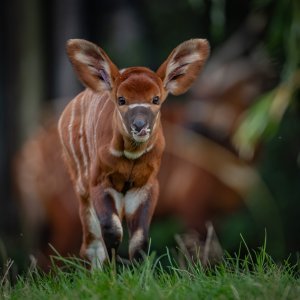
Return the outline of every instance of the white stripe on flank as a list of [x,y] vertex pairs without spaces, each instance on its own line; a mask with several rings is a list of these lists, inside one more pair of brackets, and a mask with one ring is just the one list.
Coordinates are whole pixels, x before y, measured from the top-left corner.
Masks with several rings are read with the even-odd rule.
[[74,145],[73,140],[73,125],[75,117],[75,111],[76,105],[75,105],[78,98],[75,98],[72,103],[72,108],[71,113],[70,122],[68,126],[69,137],[69,141],[71,152],[72,155],[76,165],[77,173],[77,178],[78,192],[81,193],[85,193],[85,188],[83,187],[80,169],[80,162],[76,154]]
[[66,147],[63,137],[62,122],[64,113],[66,112],[64,111],[59,120],[58,125],[58,129],[61,145],[62,143],[63,150],[65,154],[69,157],[68,153],[69,154]]
[[83,106],[84,102],[84,98],[83,98],[81,99],[80,100],[80,114],[81,120],[79,134],[80,144],[80,148],[83,159],[84,165],[84,172],[86,179],[88,176],[88,165],[87,156],[84,147],[83,139],[83,135],[84,117]]
[[87,135],[87,140],[89,151],[91,157],[95,157],[96,153],[96,147],[93,143],[93,138],[95,130],[95,124],[96,114],[99,106],[101,102],[101,98],[96,97],[90,96],[93,97],[91,103],[89,105],[88,117],[86,119],[86,128],[87,132],[86,137]]
[[88,118],[87,121],[89,125],[89,143],[91,147],[93,150],[92,156],[94,157],[96,153],[96,149],[93,140],[93,138],[95,130],[95,123],[96,113],[101,102],[97,97],[93,97],[92,101],[93,101],[90,105],[90,110],[91,118]]
[[150,107],[151,105],[147,103],[142,103],[138,104],[131,104],[127,107],[130,109],[137,107]]
[[106,101],[103,105],[103,106],[100,111],[97,117],[97,120],[95,124],[94,131],[94,146],[97,152],[97,129],[99,121],[101,117],[101,115],[106,106],[106,105],[109,101],[109,99],[107,98],[104,100]]

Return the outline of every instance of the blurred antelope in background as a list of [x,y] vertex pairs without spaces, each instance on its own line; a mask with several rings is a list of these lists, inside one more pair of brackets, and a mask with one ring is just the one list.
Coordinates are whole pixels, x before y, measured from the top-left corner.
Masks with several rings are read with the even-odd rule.
[[199,39],[193,39],[178,45],[156,73],[145,67],[133,67],[119,71],[102,49],[86,40],[70,40],[67,45],[67,53],[80,80],[87,88],[69,103],[60,118],[58,128],[64,155],[79,202],[79,206],[83,235],[81,255],[89,260],[93,267],[99,267],[107,258],[112,256],[112,249],[117,250],[123,236],[122,219],[125,215],[129,231],[129,259],[137,258],[147,247],[149,225],[156,205],[159,191],[157,176],[165,143],[160,118],[160,108],[169,93],[179,95],[187,91],[204,65],[209,53],[208,41]]

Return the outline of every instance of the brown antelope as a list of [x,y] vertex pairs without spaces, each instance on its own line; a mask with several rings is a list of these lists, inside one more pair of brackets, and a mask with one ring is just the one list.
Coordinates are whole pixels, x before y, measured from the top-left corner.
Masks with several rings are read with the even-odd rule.
[[81,255],[91,262],[92,267],[101,267],[103,262],[112,256],[112,250],[117,249],[122,239],[123,231],[121,222],[124,215],[125,216],[129,232],[129,259],[138,258],[143,251],[147,250],[148,230],[157,200],[159,189],[157,177],[165,144],[160,118],[160,108],[169,93],[179,95],[188,90],[203,66],[209,54],[209,43],[202,39],[191,39],[181,44],[173,50],[165,62],[161,65],[156,73],[145,67],[132,67],[119,71],[102,49],[94,44],[84,40],[74,39],[67,42],[67,53],[79,78],[86,88],[67,105],[60,118],[58,128],[65,158],[75,190],[79,198],[79,209],[83,232]]

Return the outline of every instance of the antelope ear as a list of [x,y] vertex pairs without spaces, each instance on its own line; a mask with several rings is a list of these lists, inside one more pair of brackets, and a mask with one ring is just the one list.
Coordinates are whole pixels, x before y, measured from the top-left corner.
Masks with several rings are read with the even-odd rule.
[[157,71],[157,75],[162,79],[164,87],[167,91],[174,95],[179,95],[187,91],[190,87],[198,75],[205,63],[205,62],[209,55],[209,44],[207,40],[203,39],[192,39],[182,43],[173,50],[165,62],[161,65]]
[[78,77],[83,84],[88,87],[97,92],[102,92],[108,90],[108,91],[112,90],[115,80],[115,79],[119,74],[118,68],[115,66],[104,51],[104,50],[92,43],[85,40],[79,39],[72,39],[67,42],[67,53],[72,64]]

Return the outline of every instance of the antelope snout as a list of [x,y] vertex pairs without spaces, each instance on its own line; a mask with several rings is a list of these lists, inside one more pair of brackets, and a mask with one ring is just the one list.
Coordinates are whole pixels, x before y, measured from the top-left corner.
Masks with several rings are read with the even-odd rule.
[[134,119],[131,125],[131,131],[135,140],[139,142],[142,142],[148,139],[150,135],[150,131],[151,131],[147,118],[145,118],[141,116],[139,116]]
[[153,125],[153,121],[154,117],[153,112],[148,108],[141,105],[138,105],[134,107],[129,109],[127,113],[125,115],[125,122],[129,132],[130,132],[132,137],[136,142],[141,143],[146,142],[150,137]]
[[141,130],[145,128],[145,127],[149,127],[147,125],[147,121],[145,119],[141,118],[138,118],[134,119],[134,120],[132,124],[132,129],[138,132],[143,131]]

